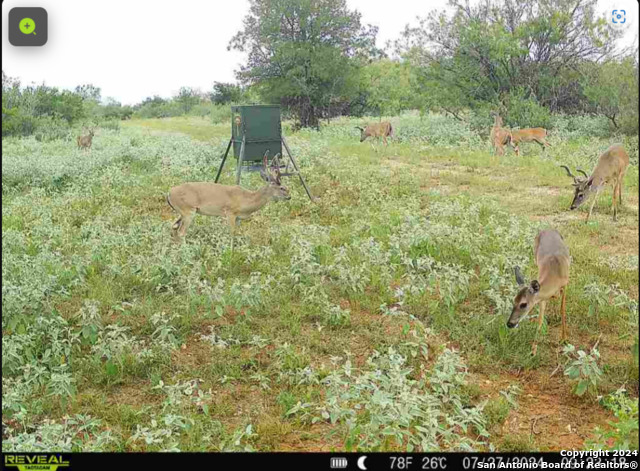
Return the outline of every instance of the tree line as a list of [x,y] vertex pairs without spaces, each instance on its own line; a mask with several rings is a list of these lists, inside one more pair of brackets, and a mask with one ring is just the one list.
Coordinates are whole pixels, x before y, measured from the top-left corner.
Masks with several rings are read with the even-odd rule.
[[612,132],[638,134],[638,48],[616,48],[621,35],[596,10],[596,0],[481,0],[472,4],[467,0],[450,0],[447,11],[430,11],[415,24],[407,26],[398,39],[382,49],[376,46],[377,28],[363,23],[361,13],[349,9],[345,0],[252,0],[241,30],[229,40],[228,48],[246,53],[246,61],[236,72],[238,84],[216,82],[208,93],[184,86],[173,98],[149,97],[134,106],[124,106],[112,99],[102,101],[99,88],[88,84],[69,91],[43,85],[21,86],[18,80],[2,75],[3,135],[29,135],[41,128],[73,126],[81,122],[190,115],[210,116],[219,122],[228,118],[228,103],[281,103],[285,116],[293,118],[299,127],[315,127],[336,116],[393,115],[409,109],[445,113],[481,129],[491,126],[491,113],[500,113],[508,127],[548,126],[552,113],[602,115],[609,120]]

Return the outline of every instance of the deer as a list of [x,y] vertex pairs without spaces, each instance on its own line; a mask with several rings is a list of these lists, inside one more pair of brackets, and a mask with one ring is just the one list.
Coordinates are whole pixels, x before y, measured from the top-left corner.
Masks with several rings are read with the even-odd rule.
[[533,280],[527,285],[518,266],[514,267],[515,277],[520,288],[514,299],[512,311],[507,323],[508,328],[516,328],[522,320],[527,318],[534,306],[539,305],[539,313],[536,337],[532,345],[532,356],[537,354],[538,337],[543,322],[546,303],[550,299],[561,295],[562,341],[567,341],[566,310],[566,290],[569,280],[570,257],[568,248],[559,232],[553,229],[547,229],[539,232],[535,239],[534,246],[535,261],[538,267],[538,280]]
[[94,136],[94,128],[90,128],[89,131],[88,135],[84,136],[78,136],[77,138],[77,142],[78,148],[82,148],[84,149],[88,148],[90,149],[92,145],[92,139]]
[[594,196],[585,222],[588,222],[595,204],[600,193],[609,182],[613,185],[613,196],[612,200],[613,212],[613,221],[617,221],[617,215],[618,211],[616,201],[616,192],[618,197],[619,205],[622,205],[622,187],[624,176],[629,164],[629,156],[621,144],[614,144],[609,147],[599,158],[598,162],[591,175],[587,175],[585,171],[581,169],[576,169],[577,172],[583,174],[584,178],[577,177],[572,174],[568,166],[561,165],[574,180],[573,185],[575,189],[574,197],[570,207],[571,210],[575,210],[592,195]]
[[248,190],[236,185],[225,185],[207,182],[188,182],[171,188],[167,196],[167,202],[172,209],[180,215],[172,226],[172,237],[175,241],[180,240],[185,241],[186,233],[196,214],[201,214],[207,216],[220,216],[226,218],[230,228],[231,240],[231,249],[233,253],[235,231],[238,221],[247,219],[254,213],[271,201],[291,200],[288,189],[282,186],[280,179],[280,166],[276,155],[274,161],[275,175],[267,168],[267,154],[263,158],[263,167],[259,173],[266,182],[265,186],[255,191]]
[[518,156],[520,155],[519,150],[519,144],[522,142],[536,142],[542,146],[544,151],[551,145],[546,140],[548,133],[546,129],[540,127],[538,128],[529,128],[513,131],[512,129],[510,143]]
[[390,122],[386,121],[382,122],[368,125],[364,128],[356,126],[356,129],[359,129],[361,133],[360,142],[364,142],[368,137],[373,137],[379,141],[381,137],[385,145],[388,145],[387,141],[387,137],[393,137],[393,128]]
[[503,123],[502,119],[499,115],[495,115],[494,120],[494,125],[491,130],[490,134],[490,138],[491,144],[496,152],[500,156],[504,155],[504,145],[510,144],[512,138],[511,133],[508,129],[502,127]]

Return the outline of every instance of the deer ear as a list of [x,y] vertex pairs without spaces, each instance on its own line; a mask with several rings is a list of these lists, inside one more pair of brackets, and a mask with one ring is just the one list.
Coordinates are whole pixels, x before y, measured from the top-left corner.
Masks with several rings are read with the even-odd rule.
[[525,284],[525,281],[521,273],[519,265],[514,268],[515,277],[518,284],[519,285],[521,286]]
[[538,281],[536,280],[532,280],[530,286],[529,291],[533,294],[538,293],[540,289],[540,285]]

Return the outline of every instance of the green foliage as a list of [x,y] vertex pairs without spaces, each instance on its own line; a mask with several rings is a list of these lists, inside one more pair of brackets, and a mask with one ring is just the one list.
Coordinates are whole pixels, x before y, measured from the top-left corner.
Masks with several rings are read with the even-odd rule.
[[465,435],[472,425],[482,436],[487,436],[481,407],[464,407],[459,393],[466,382],[465,364],[456,352],[447,349],[438,358],[428,375],[416,380],[414,371],[407,363],[407,358],[391,347],[386,353],[375,352],[367,361],[366,367],[359,369],[354,367],[348,357],[341,368],[333,372],[322,381],[327,387],[325,404],[320,408],[321,416],[314,418],[314,422],[325,420],[331,423],[343,423],[346,428],[346,451],[361,449],[381,451],[401,448],[409,452],[415,451],[458,450],[471,451],[479,444]]
[[503,114],[505,126],[513,128],[541,127],[549,129],[551,121],[551,115],[548,108],[541,106],[535,98],[527,94],[524,88],[517,88],[510,93],[503,101],[506,112]]
[[240,85],[230,83],[214,82],[213,90],[210,94],[211,101],[216,104],[222,104],[224,105],[232,103],[239,103],[243,99],[244,91]]
[[577,396],[581,396],[586,392],[590,390],[593,394],[597,393],[597,389],[602,376],[602,372],[598,364],[600,356],[598,351],[595,345],[588,354],[582,350],[576,350],[574,345],[569,344],[564,347],[563,355],[568,359],[563,373],[572,380],[577,381],[574,388],[574,392]]
[[585,64],[585,75],[583,79],[584,94],[589,101],[589,105],[595,112],[604,116],[611,121],[615,129],[630,135],[638,135],[638,68],[633,56],[629,56],[620,61],[613,60],[602,63]]
[[386,59],[379,59],[363,67],[361,71],[361,78],[366,96],[367,108],[379,115],[396,115],[405,110],[419,108],[411,88],[410,75],[410,68],[407,63],[403,63]]
[[591,449],[600,450],[634,450],[638,451],[639,431],[638,412],[638,398],[633,398],[628,396],[623,388],[605,397],[601,401],[602,405],[613,412],[618,421],[608,421],[608,428],[596,427],[595,432],[595,437],[589,440],[584,444]]
[[526,107],[521,113],[502,117],[509,118],[520,127],[540,125],[549,118],[539,113],[542,106],[550,111],[578,112],[584,109],[585,101],[576,70],[598,58],[613,57],[616,40],[621,34],[607,25],[605,19],[596,15],[596,0],[550,0],[542,5],[536,0],[526,0],[515,7],[511,1],[502,0],[486,2],[471,5],[462,1],[452,0],[448,12],[432,11],[414,27],[408,27],[396,44],[397,51],[415,68],[417,90],[432,108],[460,117],[465,109],[473,109],[484,103],[490,105],[494,111],[504,112],[505,101],[513,95],[510,113],[515,112],[520,105]]

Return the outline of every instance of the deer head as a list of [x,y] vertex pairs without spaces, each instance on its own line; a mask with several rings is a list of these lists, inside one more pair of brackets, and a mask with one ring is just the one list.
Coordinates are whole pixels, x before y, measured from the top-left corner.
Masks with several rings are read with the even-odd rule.
[[520,268],[516,266],[514,269],[515,277],[520,289],[514,300],[511,314],[507,322],[507,326],[510,328],[514,328],[518,326],[519,322],[528,315],[531,310],[538,302],[538,294],[540,290],[540,283],[536,280],[532,280],[528,286],[521,273]]
[[288,189],[282,185],[280,179],[281,175],[278,155],[276,155],[272,161],[271,169],[268,165],[268,150],[263,157],[263,167],[260,171],[261,177],[269,184],[267,188],[274,200],[287,200],[291,199]]
[[584,203],[595,190],[593,187],[593,180],[583,169],[576,169],[577,172],[583,174],[584,178],[578,177],[572,174],[568,166],[564,165],[560,166],[567,171],[568,176],[572,177],[574,181],[573,185],[575,190],[574,197],[570,207],[571,211],[577,208],[583,203]]

